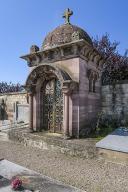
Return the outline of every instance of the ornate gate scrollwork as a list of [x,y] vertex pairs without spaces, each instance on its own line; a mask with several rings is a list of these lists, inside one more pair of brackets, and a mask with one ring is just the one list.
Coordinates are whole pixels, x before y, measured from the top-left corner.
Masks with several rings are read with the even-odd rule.
[[44,85],[46,86],[44,86],[42,91],[43,101],[42,100],[43,104],[42,115],[43,115],[42,120],[43,128],[52,132],[60,132],[62,131],[63,117],[63,96],[62,94],[60,81],[58,79],[52,78],[54,79],[45,82]]

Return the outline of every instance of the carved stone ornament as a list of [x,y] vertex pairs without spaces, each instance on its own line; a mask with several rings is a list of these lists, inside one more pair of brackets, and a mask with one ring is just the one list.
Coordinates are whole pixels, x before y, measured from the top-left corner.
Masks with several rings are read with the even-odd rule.
[[76,41],[80,39],[80,32],[79,31],[75,31],[74,33],[73,31],[72,37],[72,41]]
[[70,94],[73,92],[71,91],[77,90],[78,86],[78,83],[77,83],[73,81],[66,81],[63,83],[62,92],[65,94]]
[[39,47],[35,45],[32,45],[30,48],[30,53],[34,53],[38,51],[39,51]]
[[26,86],[25,88],[28,94],[29,95],[33,95],[35,92],[35,85],[30,85],[32,86]]
[[62,25],[58,27],[47,35],[44,40],[42,46],[42,50],[48,50],[49,48],[53,48],[58,46],[63,45],[66,43],[71,43],[76,40],[85,40],[88,44],[92,46],[93,44],[91,38],[89,36],[84,30],[77,26],[70,24],[66,24]]
[[48,80],[54,77],[55,78],[59,79],[59,80],[61,84],[61,88],[63,85],[63,83],[66,79],[69,80],[71,79],[69,75],[65,72],[61,70],[57,67],[54,66],[53,68],[53,66],[49,64],[44,64],[46,65],[40,65],[33,70],[28,77],[26,82],[26,86],[28,86],[28,87],[32,85],[33,84],[35,85],[36,84],[38,79],[41,78],[44,80]]
[[93,79],[97,80],[99,77],[99,73],[91,69],[90,68],[87,72],[87,75],[88,79]]
[[26,59],[27,60],[27,64],[30,68],[31,66],[31,60],[28,56]]

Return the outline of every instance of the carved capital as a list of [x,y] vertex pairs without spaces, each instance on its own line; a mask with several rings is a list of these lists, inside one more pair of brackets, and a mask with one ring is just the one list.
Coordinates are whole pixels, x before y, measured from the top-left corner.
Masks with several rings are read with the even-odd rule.
[[65,95],[66,94],[70,95],[72,92],[73,91],[77,89],[78,85],[79,84],[73,81],[66,81],[64,82],[63,83],[62,91]]
[[28,56],[26,59],[27,63],[28,66],[31,67],[31,60]]
[[101,56],[100,55],[96,55],[94,58],[94,61],[97,65],[98,63],[101,58]]
[[88,69],[87,74],[88,79],[90,79],[97,80],[99,77],[99,73],[98,72],[91,69]]
[[30,85],[32,86],[26,86],[25,88],[29,96],[33,96],[35,92],[35,85]]
[[35,55],[36,63],[39,64],[41,60],[41,56],[37,55]]
[[61,57],[64,57],[64,52],[63,48],[60,48],[60,51]]
[[75,43],[73,46],[73,50],[75,56],[76,55],[78,54],[78,47]]

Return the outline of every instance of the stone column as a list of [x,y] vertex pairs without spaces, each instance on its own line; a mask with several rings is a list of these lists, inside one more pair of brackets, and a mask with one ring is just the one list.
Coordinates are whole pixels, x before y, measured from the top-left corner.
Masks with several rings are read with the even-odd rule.
[[[63,91],[64,103],[64,108],[63,106],[64,112],[64,117],[63,121],[64,135],[65,139],[67,139],[71,137],[69,129],[69,100],[71,96],[73,90],[75,90],[77,86],[76,87],[76,83],[71,80],[66,80],[68,81],[63,82],[62,93]],[[70,123],[71,125],[71,122]]]
[[64,135],[65,137],[69,137],[69,97],[68,93],[64,93],[64,114],[65,112],[64,117]]
[[33,132],[33,92],[30,92],[29,95],[29,128],[30,130],[28,131]]
[[64,101],[63,105],[64,103],[63,109],[64,113],[63,116],[64,114],[63,122],[64,138],[67,139],[70,137],[69,132],[69,102],[70,90],[68,86],[68,84],[66,85],[64,85],[62,89]]

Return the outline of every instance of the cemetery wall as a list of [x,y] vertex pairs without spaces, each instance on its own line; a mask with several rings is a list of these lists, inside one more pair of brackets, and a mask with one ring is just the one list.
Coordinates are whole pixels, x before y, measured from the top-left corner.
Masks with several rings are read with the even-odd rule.
[[[22,120],[22,116],[24,115],[25,118],[25,115],[24,114],[27,113],[28,109],[27,97],[27,93],[25,92],[17,92],[13,93],[8,93],[0,94],[0,107],[3,99],[4,100],[5,108],[4,120],[8,119],[9,120],[14,121],[18,120],[19,117],[19,120]],[[1,119],[1,113],[0,115],[0,119],[2,120],[4,119]]]
[[123,118],[128,118],[128,81],[120,81],[119,83],[114,86],[115,85],[110,85],[102,86],[102,109],[103,113],[110,114],[108,115],[116,114]]

